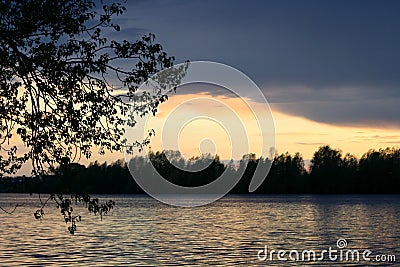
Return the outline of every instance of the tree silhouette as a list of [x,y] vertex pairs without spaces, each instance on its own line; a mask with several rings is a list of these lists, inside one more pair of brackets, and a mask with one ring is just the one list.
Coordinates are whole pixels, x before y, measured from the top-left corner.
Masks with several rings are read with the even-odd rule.
[[340,177],[339,176],[340,181],[340,185],[339,192],[342,193],[360,193],[362,192],[359,187],[358,166],[358,160],[354,155],[347,153],[349,154],[346,154],[342,161],[342,173]]
[[360,185],[364,191],[371,193],[382,193],[380,192],[398,193],[398,189],[400,188],[400,149],[390,148],[385,148],[387,149],[373,150],[369,151],[361,157],[359,164],[359,175],[362,180]]
[[[322,146],[315,154],[313,162],[309,169],[305,167],[303,158],[298,152],[293,155],[287,153],[275,156],[270,172],[264,181],[254,193],[259,194],[306,194],[325,193],[331,194],[346,193],[375,193],[384,194],[391,193],[396,194],[400,193],[400,148],[391,148],[367,151],[359,160],[351,154],[346,154],[343,158],[340,151],[333,149],[328,146]],[[130,168],[134,168],[136,174],[151,180],[155,170],[171,183],[187,187],[193,187],[207,184],[215,180],[224,172],[234,177],[239,173],[243,174],[240,180],[230,192],[237,194],[248,194],[248,188],[258,164],[263,161],[271,161],[271,159],[258,158],[253,154],[244,155],[241,161],[237,162],[231,161],[225,165],[221,163],[218,156],[214,157],[206,155],[185,160],[178,151],[167,151],[155,152],[149,152],[149,159],[138,156],[131,158],[128,164]],[[3,179],[0,183],[0,190],[7,192],[36,192],[40,193],[63,192],[71,193],[78,192],[124,194],[133,194],[144,193],[132,178],[127,165],[124,161],[120,160],[109,164],[95,162],[86,167],[75,163],[60,166],[53,175],[44,176],[43,179],[20,177]]]
[[333,192],[338,190],[338,180],[341,175],[342,158],[342,154],[340,150],[333,149],[327,145],[321,147],[315,152],[311,161],[311,171],[310,176],[312,183],[313,191],[319,193],[326,193]]
[[[295,193],[299,193],[303,191],[305,181],[303,180],[307,179],[307,174],[305,169],[304,162],[302,157],[299,153],[295,153],[292,157],[287,151],[286,154],[276,155],[272,164],[271,169],[266,179],[261,186],[257,189],[255,193],[278,193],[282,194]],[[250,181],[253,174],[251,173],[248,179],[250,183]],[[265,159],[265,161],[270,161],[270,159]]]
[[147,168],[148,172],[141,174],[148,177],[153,173],[153,169],[149,168],[151,163],[153,165],[155,170],[164,178],[174,184],[187,187],[195,187],[208,184],[218,178],[222,174],[226,167],[220,162],[218,155],[214,157],[208,154],[204,154],[200,156],[190,158],[189,160],[185,160],[179,151],[175,151],[167,150],[168,151],[156,152],[150,152],[149,156],[150,162],[148,162],[149,167]]
[[[159,70],[172,66],[174,58],[167,55],[160,44],[154,42],[154,34],[149,34],[134,42],[112,40],[106,36],[113,31],[120,31],[120,26],[113,22],[114,17],[120,15],[126,10],[119,2],[97,7],[98,1],[90,0],[67,0],[63,1],[43,0],[1,0],[0,5],[0,176],[16,173],[24,163],[30,162],[32,166],[32,173],[43,177],[55,170],[57,166],[78,162],[81,157],[89,158],[96,148],[101,155],[108,151],[120,151],[124,148],[131,150],[147,144],[149,139],[135,141],[129,145],[124,138],[124,127],[135,125],[136,117],[155,112],[158,105],[168,98],[162,88],[156,88],[151,92],[138,92],[138,86]],[[54,194],[50,198],[58,201],[65,211],[69,212],[68,202],[73,202],[62,195],[58,198]],[[88,195],[74,195],[73,199],[94,205],[94,210],[100,209]],[[22,140],[25,149],[19,149],[15,140]],[[134,99],[135,107],[126,102]],[[34,216],[41,219],[42,210]],[[131,66],[124,69],[120,65]]]

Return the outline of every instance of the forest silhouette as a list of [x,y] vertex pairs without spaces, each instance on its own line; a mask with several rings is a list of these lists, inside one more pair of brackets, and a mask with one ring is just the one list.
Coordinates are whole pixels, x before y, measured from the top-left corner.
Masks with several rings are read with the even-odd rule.
[[[327,145],[321,147],[315,152],[310,165],[305,167],[304,159],[298,152],[293,155],[288,153],[276,155],[266,179],[254,193],[259,194],[395,194],[400,193],[400,148],[389,148],[377,150],[370,150],[359,159],[350,154],[343,155],[341,151]],[[139,194],[144,193],[132,177],[125,161],[119,160],[110,164],[94,162],[87,166],[75,163],[63,165],[56,169],[55,174],[45,176],[40,179],[32,177],[17,177],[1,179],[0,190],[4,192],[37,193],[48,193],[52,192],[69,193],[81,192],[95,194]],[[175,184],[188,187],[201,186],[209,183],[216,179],[224,172],[232,173],[244,171],[242,178],[230,192],[234,194],[247,194],[250,182],[259,161],[270,161],[270,159],[257,158],[255,154],[244,155],[241,161],[224,163],[217,156],[203,155],[186,161],[178,151],[164,151],[162,152],[150,152],[148,161],[142,157],[134,157],[129,163],[130,167],[136,169],[136,173],[150,179],[155,169],[166,179]]]

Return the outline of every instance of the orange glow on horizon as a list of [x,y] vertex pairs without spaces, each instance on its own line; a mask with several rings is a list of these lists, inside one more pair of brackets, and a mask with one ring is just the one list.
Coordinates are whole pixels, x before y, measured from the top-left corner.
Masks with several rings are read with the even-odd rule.
[[[256,153],[258,157],[261,153],[260,132],[250,109],[241,99],[222,96],[212,96],[201,92],[201,94],[172,95],[169,100],[159,106],[159,112],[149,120],[148,128],[153,128],[156,132],[156,138],[151,139],[151,150],[156,151],[164,149],[180,149],[186,158],[199,155],[203,152],[214,152],[214,147],[221,160],[236,159],[241,158],[242,154],[232,155],[229,136],[223,125],[211,120],[199,119],[186,124],[182,129],[179,136],[173,136],[177,141],[178,146],[174,147],[167,137],[164,141],[164,148],[161,144],[161,133],[160,128],[175,107],[187,101],[195,98],[204,99],[214,99],[201,106],[191,105],[183,105],[182,109],[174,118],[179,119],[180,114],[195,113],[196,109],[205,109],[212,113],[218,114],[222,118],[229,119],[229,109],[220,107],[224,105],[230,106],[244,124],[248,135],[248,152]],[[305,160],[311,159],[315,151],[322,145],[327,144],[334,148],[342,149],[343,154],[351,153],[359,158],[370,149],[376,149],[396,146],[400,145],[400,128],[355,127],[326,124],[287,114],[277,109],[277,104],[270,104],[274,119],[276,136],[276,150],[279,154],[287,152],[291,153],[300,152]],[[98,155],[95,148],[92,158],[88,159],[81,158],[80,163],[85,164],[96,161],[109,163],[125,157],[122,153],[107,153],[103,156]],[[15,134],[11,139],[22,150],[27,150]],[[25,165],[18,173],[18,175],[29,175],[30,167]],[[209,140],[213,140],[216,146],[210,145]],[[258,104],[253,102],[256,110]]]

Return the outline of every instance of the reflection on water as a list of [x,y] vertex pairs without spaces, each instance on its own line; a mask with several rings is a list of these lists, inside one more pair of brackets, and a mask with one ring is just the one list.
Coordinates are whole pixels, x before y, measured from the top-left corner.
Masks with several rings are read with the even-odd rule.
[[[230,196],[208,206],[189,208],[171,207],[144,196],[111,196],[116,202],[116,209],[101,222],[98,217],[85,214],[74,237],[69,234],[61,216],[56,209],[48,207],[44,222],[36,221],[33,217],[33,211],[40,205],[34,196],[0,194],[0,206],[10,208],[16,204],[24,204],[11,215],[1,213],[0,258],[0,266],[45,266],[52,265],[93,266],[237,266],[305,266],[310,264],[276,261],[259,262],[256,253],[266,245],[270,248],[292,250],[312,249],[319,250],[326,249],[330,246],[335,247],[337,238],[345,238],[348,242],[348,249],[370,249],[375,254],[395,254],[400,261],[400,196],[394,196],[255,196]],[[336,264],[331,262],[324,263],[318,262],[313,265],[330,266]],[[336,266],[356,266],[356,263],[341,263]],[[364,266],[366,262],[362,262],[357,266]]]

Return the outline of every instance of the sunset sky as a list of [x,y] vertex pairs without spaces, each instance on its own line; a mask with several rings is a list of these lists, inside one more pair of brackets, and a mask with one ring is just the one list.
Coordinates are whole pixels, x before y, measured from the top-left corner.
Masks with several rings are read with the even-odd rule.
[[[306,159],[312,158],[312,153],[322,144],[328,144],[359,156],[371,148],[383,148],[400,144],[400,48],[400,3],[396,1],[354,1],[129,1],[127,5],[128,11],[119,21],[123,29],[116,37],[131,38],[149,32],[155,33],[157,39],[169,53],[176,56],[178,64],[186,60],[208,60],[227,64],[245,73],[260,87],[271,106],[276,126],[276,144],[278,152],[301,152]],[[189,96],[184,92],[179,92],[160,108],[165,112]],[[222,92],[203,92],[199,93],[228,101]]]
[[[127,1],[127,12],[115,20],[121,27],[121,31],[113,33],[109,38],[134,40],[150,32],[156,34],[156,41],[161,43],[167,52],[176,57],[176,63],[199,60],[220,62],[236,68],[251,78],[259,87],[270,104],[276,127],[276,148],[279,153],[299,151],[305,159],[310,159],[314,151],[325,143],[360,157],[371,148],[382,148],[400,145],[400,15],[400,1],[339,0],[331,1],[239,1],[230,0],[210,1],[156,1]],[[229,138],[220,126],[210,121],[199,121],[182,130],[180,146],[184,153],[197,154],[200,142],[206,138],[205,133],[212,133],[218,146],[217,152],[224,159],[229,158]],[[232,105],[241,118],[248,116],[248,111],[222,90],[199,86],[186,92],[184,87],[171,96],[170,100],[160,106],[160,111],[154,121],[161,122],[179,103],[198,97],[206,97]],[[257,130],[249,123],[250,149],[256,153],[260,149],[257,139]],[[94,157],[84,163],[96,160],[109,161],[120,158],[124,155],[114,153],[105,157]],[[152,150],[160,149],[160,142],[153,140]],[[212,146],[207,140],[202,144],[212,150]],[[201,107],[213,109],[212,104]]]

